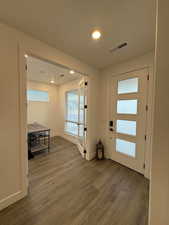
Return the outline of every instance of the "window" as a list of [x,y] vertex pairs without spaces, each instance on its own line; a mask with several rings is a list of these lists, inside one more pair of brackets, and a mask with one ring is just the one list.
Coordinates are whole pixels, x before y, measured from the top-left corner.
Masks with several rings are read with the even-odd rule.
[[27,100],[30,101],[34,101],[45,102],[49,102],[49,95],[47,91],[35,90],[27,90]]
[[117,138],[116,141],[116,151],[129,156],[134,157],[135,157],[136,153],[136,143],[123,140]]
[[116,131],[119,133],[130,135],[136,136],[136,121],[121,120],[117,120],[116,123]]
[[66,131],[67,132],[73,135],[78,136],[78,127],[77,123],[70,122],[66,121],[65,125],[65,129]]
[[67,102],[66,101],[67,105],[66,103],[67,113],[67,120],[70,121],[74,122],[78,122],[78,102],[79,100],[78,91],[69,91],[71,92],[67,92],[66,98]]
[[138,92],[138,78],[129,78],[131,79],[123,80],[118,81],[118,94],[122,94],[133,93]]
[[137,114],[137,99],[135,100],[118,100],[117,103],[117,113],[120,114]]
[[65,131],[70,134],[73,135],[81,137],[83,137],[84,129],[84,97],[80,92],[79,90],[72,90],[74,91],[70,91],[66,92],[66,112],[65,127]]

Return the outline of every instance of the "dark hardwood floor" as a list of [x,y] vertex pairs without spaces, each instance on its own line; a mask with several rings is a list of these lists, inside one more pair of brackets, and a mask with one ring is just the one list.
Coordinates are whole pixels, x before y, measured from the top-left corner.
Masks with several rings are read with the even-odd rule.
[[50,153],[43,153],[38,155],[33,159],[29,161],[29,176],[30,182],[29,195],[25,198],[0,212],[0,225],[147,225],[148,205],[148,193],[149,185],[147,180],[141,175],[110,160],[98,161],[86,161],[82,159],[80,154],[74,145],[57,136],[52,142]]

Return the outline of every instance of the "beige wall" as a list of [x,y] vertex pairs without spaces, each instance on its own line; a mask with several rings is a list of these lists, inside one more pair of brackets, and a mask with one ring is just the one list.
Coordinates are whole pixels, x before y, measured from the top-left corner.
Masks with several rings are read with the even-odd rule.
[[154,126],[153,151],[152,158],[152,176],[150,200],[150,225],[169,225],[169,41],[169,31],[168,27],[169,15],[169,0],[159,0],[158,3],[157,33],[156,52],[156,74],[155,97],[155,103]]
[[154,84],[154,79],[153,66],[154,54],[155,53],[151,52],[149,53],[144,55],[125,62],[120,64],[114,65],[102,71],[100,75],[100,97],[99,95],[100,103],[100,110],[99,108],[100,118],[99,125],[100,136],[102,139],[106,148],[106,157],[110,159],[111,150],[108,145],[109,141],[109,128],[108,123],[110,119],[110,87],[111,77],[119,74],[135,70],[138,70],[143,68],[147,68],[149,71],[150,79],[149,84],[148,97],[149,113],[148,111],[147,137],[146,158],[146,167],[145,176],[149,178],[150,176],[150,163],[152,147],[152,122],[153,98],[154,92],[153,94]]
[[47,91],[49,95],[49,102],[42,102],[32,101],[28,101],[27,110],[27,121],[28,123],[32,123],[37,122],[50,128],[51,130],[51,136],[55,136],[59,135],[58,127],[59,117],[59,104],[58,87],[55,85],[45,84],[37,82],[29,81],[28,80],[27,86],[28,90],[38,90]]
[[19,86],[18,79],[19,81],[18,66],[17,68],[18,63],[17,59],[18,51],[16,39],[7,33],[0,29],[0,90],[0,146],[0,150],[1,154],[0,159],[0,209],[4,206],[10,204],[10,200],[11,198],[15,200],[19,199],[22,191],[21,179],[22,177],[21,171],[22,167],[20,160],[21,149],[19,132],[20,134],[20,120],[19,115],[20,111],[19,100]]
[[24,53],[36,56],[43,59],[46,59],[52,62],[61,64],[85,74],[89,75],[91,82],[90,81],[89,101],[91,105],[89,112],[89,120],[92,122],[88,128],[90,133],[89,138],[88,147],[90,158],[93,154],[97,135],[97,125],[95,120],[93,120],[97,111],[97,103],[98,71],[74,58],[59,51],[52,47],[51,47],[44,43],[34,39],[21,32],[18,31],[3,24],[0,24],[0,57],[1,61],[0,74],[1,83],[0,81],[1,103],[0,112],[1,118],[0,123],[2,132],[0,134],[0,148],[1,152],[0,163],[0,175],[1,179],[0,196],[0,209],[5,207],[26,195],[27,191],[27,161],[26,128],[27,121],[26,114],[26,77]]

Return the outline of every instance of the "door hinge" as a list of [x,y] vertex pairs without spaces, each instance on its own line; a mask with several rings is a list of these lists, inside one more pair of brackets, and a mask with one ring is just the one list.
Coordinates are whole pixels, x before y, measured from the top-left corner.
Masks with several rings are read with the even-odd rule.
[[87,105],[84,105],[84,109],[87,109],[88,108]]
[[148,105],[146,105],[146,111],[148,111]]
[[144,136],[146,142],[147,139],[147,135]]
[[86,80],[84,84],[85,84],[86,87],[88,84],[88,82]]
[[85,126],[84,131],[87,131],[87,127],[86,128]]
[[111,121],[113,120],[109,121],[109,127],[113,127],[113,121]]
[[146,164],[144,162],[143,167],[144,170],[146,168]]
[[149,77],[150,78],[148,73],[147,78],[148,82],[149,81]]
[[86,160],[86,156],[87,152],[86,149],[83,150],[84,157]]

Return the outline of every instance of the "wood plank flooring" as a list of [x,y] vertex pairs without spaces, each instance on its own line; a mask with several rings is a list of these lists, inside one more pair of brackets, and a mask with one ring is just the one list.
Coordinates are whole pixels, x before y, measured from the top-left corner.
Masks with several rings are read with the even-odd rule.
[[148,211],[148,193],[149,185],[147,180],[141,175],[110,160],[98,161],[87,161],[82,158],[75,145],[57,136],[52,142],[50,154],[44,153],[38,155],[33,159],[29,161],[29,174],[30,182],[29,195],[25,198],[0,212],[0,225],[148,225],[147,219]]

